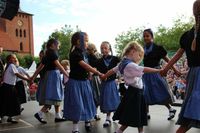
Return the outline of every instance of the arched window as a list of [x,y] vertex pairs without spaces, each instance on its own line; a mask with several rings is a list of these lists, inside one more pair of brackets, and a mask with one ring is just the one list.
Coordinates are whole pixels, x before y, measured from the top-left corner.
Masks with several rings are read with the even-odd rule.
[[16,37],[18,37],[18,29],[16,29],[15,33],[16,31]]
[[22,31],[24,32],[24,37],[26,37],[26,30]]
[[20,37],[22,37],[22,30],[20,28]]
[[20,42],[20,51],[23,51],[23,44],[24,43]]

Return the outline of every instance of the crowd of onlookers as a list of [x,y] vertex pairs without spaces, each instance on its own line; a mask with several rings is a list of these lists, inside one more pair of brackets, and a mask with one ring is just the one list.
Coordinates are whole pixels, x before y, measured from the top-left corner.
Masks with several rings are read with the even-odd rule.
[[[168,84],[172,91],[176,99],[180,99],[183,100],[185,95],[186,81],[187,74],[189,69],[187,65],[187,60],[185,56],[184,56],[174,65],[181,73],[181,75],[180,76],[176,76],[173,71],[174,70],[170,70],[168,73],[166,78],[168,82]],[[162,64],[165,65],[165,63]]]

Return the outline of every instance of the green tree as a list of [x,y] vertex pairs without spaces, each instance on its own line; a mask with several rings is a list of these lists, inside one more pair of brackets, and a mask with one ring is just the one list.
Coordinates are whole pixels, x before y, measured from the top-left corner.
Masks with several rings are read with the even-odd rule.
[[[192,27],[194,23],[194,19],[192,18],[187,18],[183,16],[179,17],[179,18],[174,20],[173,23],[172,27],[166,27],[162,25],[159,25],[155,31],[154,34],[154,40],[157,44],[162,45],[168,50],[172,51],[176,51],[179,47],[179,40],[181,36],[184,32],[188,30]],[[120,55],[123,49],[127,44],[128,42],[132,41],[136,41],[141,44],[143,44],[142,33],[145,28],[143,25],[142,27],[134,29],[131,29],[126,32],[123,32],[120,34],[115,38],[116,42],[116,44],[115,46],[117,54]],[[187,19],[187,21],[183,21],[186,20]]]
[[138,42],[141,43],[142,41],[142,34],[144,27],[142,27],[134,29],[130,28],[127,32],[123,32],[116,37],[115,39],[116,43],[115,48],[118,55],[120,55],[125,46],[131,41],[133,41],[133,40]]
[[[74,33],[74,32],[79,31],[81,30],[79,29],[77,25],[76,30],[74,30],[70,25],[66,25],[59,30],[55,30],[49,37],[50,38],[48,39],[53,38],[57,39],[60,43],[59,56],[60,60],[64,59],[68,59],[69,57],[69,53],[71,46],[71,41],[70,43],[71,38]],[[45,46],[47,42],[44,42],[42,46],[43,51],[45,48]]]
[[[24,67],[25,68],[29,68],[34,60],[35,60],[33,56],[29,55],[22,55],[15,53],[13,53],[17,55],[16,56],[19,62],[20,66]],[[2,59],[5,64],[7,62],[6,59],[7,56],[13,52],[6,52],[4,51],[1,56]]]
[[171,28],[167,28],[161,25],[157,28],[157,32],[155,33],[155,37],[154,39],[156,43],[163,45],[166,49],[171,51],[175,51],[180,47],[179,42],[181,36],[185,31],[189,30],[193,26],[194,22],[193,18],[189,18],[189,20],[190,21],[186,22],[181,21],[184,20],[184,16],[181,17],[177,19],[173,22],[173,26]]

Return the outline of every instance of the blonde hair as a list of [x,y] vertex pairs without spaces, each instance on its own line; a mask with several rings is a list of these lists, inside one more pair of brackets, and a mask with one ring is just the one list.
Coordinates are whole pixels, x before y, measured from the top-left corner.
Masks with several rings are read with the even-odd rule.
[[197,33],[199,30],[200,16],[200,0],[196,0],[193,5],[193,13],[195,17],[196,24],[195,25],[194,38],[192,42],[191,49],[193,51],[197,50],[196,49],[197,37]]
[[97,50],[95,44],[91,43],[90,42],[87,48],[89,54],[95,54],[93,53],[97,52]]
[[122,58],[123,57],[129,54],[130,52],[130,51],[134,49],[135,51],[139,52],[140,58],[141,56],[140,61],[143,59],[144,55],[144,50],[142,46],[138,43],[133,41],[134,42],[129,42],[125,47],[123,50],[122,54]]
[[64,68],[68,68],[66,67],[69,66],[69,60],[63,60],[62,59],[61,64]]

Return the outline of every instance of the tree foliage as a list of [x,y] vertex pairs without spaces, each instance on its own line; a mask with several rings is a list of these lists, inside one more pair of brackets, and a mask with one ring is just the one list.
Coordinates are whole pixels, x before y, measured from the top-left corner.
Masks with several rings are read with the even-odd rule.
[[[188,30],[192,27],[194,23],[194,19],[192,18],[185,18],[184,15],[173,21],[173,25],[170,27],[166,27],[162,25],[159,25],[156,29],[154,33],[154,41],[158,44],[163,46],[168,50],[174,51],[178,49],[179,47],[179,40],[181,36],[184,32]],[[136,41],[141,44],[144,44],[142,38],[143,30],[146,29],[144,25],[143,27],[133,29],[129,28],[131,29],[126,32],[123,32],[120,34],[115,38],[116,42],[116,44],[115,46],[117,54],[120,55],[123,49],[127,44],[128,42],[132,41]],[[186,21],[182,21],[186,19],[188,20]]]
[[133,41],[133,40],[138,42],[141,43],[142,41],[141,37],[144,27],[140,27],[142,28],[138,28],[134,29],[130,28],[129,31],[125,32],[123,32],[120,34],[115,38],[116,44],[115,46],[117,54],[120,55],[125,46],[131,41]]
[[[20,66],[21,66],[25,68],[29,68],[30,67],[32,63],[35,59],[33,56],[29,55],[22,55],[15,53],[17,58],[19,61]],[[9,52],[3,52],[1,55],[1,57],[4,63],[6,63],[6,57],[10,54],[12,53]]]
[[[78,25],[76,28],[76,31],[74,31],[74,30],[70,25],[66,25],[59,30],[55,30],[49,37],[50,38],[48,39],[53,38],[57,39],[60,43],[59,56],[60,60],[64,59],[68,59],[69,57],[69,53],[71,45],[71,41],[70,41],[72,36],[74,33],[74,32],[79,31]],[[47,42],[47,41],[43,43],[42,48],[44,50],[45,50],[45,46]]]

